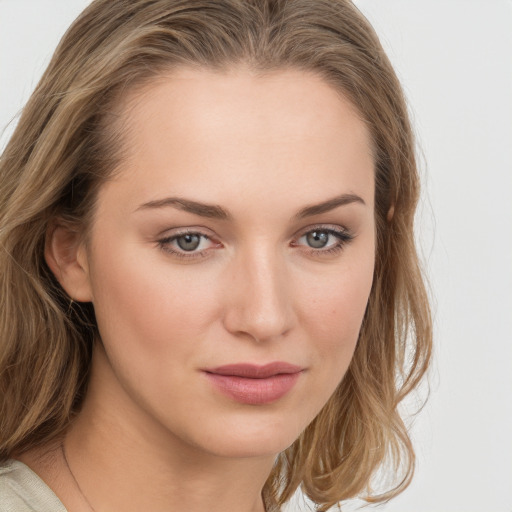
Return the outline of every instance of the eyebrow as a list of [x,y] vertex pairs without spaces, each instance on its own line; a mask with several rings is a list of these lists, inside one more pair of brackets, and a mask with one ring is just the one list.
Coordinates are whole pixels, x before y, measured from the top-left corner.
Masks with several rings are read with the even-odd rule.
[[147,202],[138,207],[136,211],[140,210],[169,207],[173,207],[199,216],[223,220],[227,220],[231,219],[231,215],[220,206],[198,202],[191,200],[178,197],[170,197],[162,199]]
[[295,218],[302,219],[311,216],[317,215],[328,212],[338,207],[354,203],[366,204],[364,200],[359,196],[355,194],[342,194],[321,203],[305,207],[298,212]]
[[[222,220],[231,220],[232,216],[224,209],[218,205],[204,203],[178,197],[170,197],[152,201],[143,204],[136,209],[136,211],[148,209],[158,209],[168,207],[173,207],[202,217],[211,218]],[[300,210],[294,217],[300,219],[328,212],[338,207],[354,203],[366,204],[364,200],[359,196],[355,194],[342,194],[318,204],[308,206]]]

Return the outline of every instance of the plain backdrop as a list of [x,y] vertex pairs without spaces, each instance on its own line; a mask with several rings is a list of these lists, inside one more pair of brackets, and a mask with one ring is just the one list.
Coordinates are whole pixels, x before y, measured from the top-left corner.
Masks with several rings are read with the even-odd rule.
[[[417,474],[411,486],[398,498],[376,508],[386,512],[512,512],[512,64],[512,2],[508,0],[356,0],[356,4],[374,25],[403,83],[409,101],[420,147],[424,192],[418,215],[418,240],[431,284],[435,319],[435,364],[430,377],[431,395],[428,404],[415,421],[412,432],[418,456]],[[89,1],[85,0],[0,0],[0,131],[11,122],[32,91],[65,29]],[[301,498],[287,508],[294,512],[306,508]],[[0,141],[3,148],[16,120],[12,121]]]

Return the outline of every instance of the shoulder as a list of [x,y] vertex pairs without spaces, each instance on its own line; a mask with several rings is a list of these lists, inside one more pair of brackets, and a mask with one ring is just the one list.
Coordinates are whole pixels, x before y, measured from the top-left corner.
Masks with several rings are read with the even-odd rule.
[[66,510],[55,494],[51,490],[30,468],[21,462],[13,460],[8,460],[0,465],[0,512],[66,512]]

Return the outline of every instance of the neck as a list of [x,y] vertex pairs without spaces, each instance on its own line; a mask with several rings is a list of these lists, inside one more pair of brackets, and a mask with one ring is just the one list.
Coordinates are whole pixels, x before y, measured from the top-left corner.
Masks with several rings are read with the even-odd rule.
[[96,512],[108,510],[168,512],[182,510],[193,512],[236,510],[240,512],[265,512],[261,492],[274,461],[274,456],[242,457],[225,457],[210,453],[185,441],[145,414],[129,401],[124,399],[122,390],[109,385],[109,394],[104,394],[105,385],[104,378],[111,378],[105,373],[95,374],[93,370],[87,397],[81,412],[68,433],[66,440],[66,454],[74,476],[86,500]]

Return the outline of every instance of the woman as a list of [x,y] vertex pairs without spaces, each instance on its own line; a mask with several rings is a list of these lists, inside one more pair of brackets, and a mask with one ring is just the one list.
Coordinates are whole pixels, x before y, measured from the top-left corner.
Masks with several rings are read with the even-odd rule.
[[[67,510],[71,512],[112,510],[277,511],[299,487],[323,510],[357,495],[375,503],[400,493],[411,480],[415,455],[397,407],[427,371],[431,347],[431,327],[428,304],[414,246],[413,221],[418,192],[413,139],[400,86],[373,30],[350,2],[327,0],[95,0],[71,26],[25,110],[1,160],[1,311],[0,510]],[[385,464],[396,478],[391,489],[375,488],[375,475]]]

